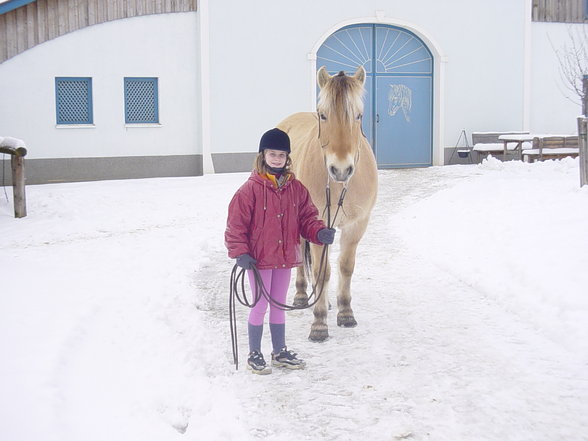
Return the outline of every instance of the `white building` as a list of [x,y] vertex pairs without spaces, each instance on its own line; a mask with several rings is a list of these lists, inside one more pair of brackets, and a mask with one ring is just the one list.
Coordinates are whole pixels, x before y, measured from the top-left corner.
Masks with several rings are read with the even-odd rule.
[[[0,3],[0,135],[25,139],[27,146],[27,183],[165,176],[199,175],[203,173],[250,170],[260,135],[291,113],[315,110],[316,91],[315,72],[324,63],[332,71],[353,70],[361,63],[369,72],[364,127],[382,168],[441,165],[445,163],[463,128],[466,132],[523,130],[545,133],[574,133],[581,106],[563,83],[556,53],[584,23],[584,0],[560,1],[565,17],[549,16],[554,3],[543,0],[448,0],[422,0],[410,2],[395,0],[301,0],[294,2],[275,0],[176,0],[6,0]],[[391,101],[400,100],[395,110]]]

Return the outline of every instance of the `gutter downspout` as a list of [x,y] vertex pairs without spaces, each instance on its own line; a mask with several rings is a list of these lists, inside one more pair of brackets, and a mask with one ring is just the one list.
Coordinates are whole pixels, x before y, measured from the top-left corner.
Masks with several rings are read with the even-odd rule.
[[531,125],[531,86],[532,78],[531,74],[532,70],[532,2],[529,0],[521,0],[524,5],[524,18],[523,27],[524,31],[523,40],[523,55],[524,59],[523,74],[523,104],[522,127],[523,131],[530,131]]
[[201,101],[200,106],[201,130],[201,138],[203,169],[203,174],[213,174],[215,173],[211,150],[211,128],[210,95],[210,47],[209,24],[209,0],[200,0],[198,3],[199,7],[198,12],[200,28],[200,94]]

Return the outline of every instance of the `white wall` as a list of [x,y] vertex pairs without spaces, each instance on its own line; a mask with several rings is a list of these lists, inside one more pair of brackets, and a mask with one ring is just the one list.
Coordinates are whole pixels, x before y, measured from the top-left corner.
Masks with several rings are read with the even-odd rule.
[[532,91],[531,96],[531,131],[538,133],[571,134],[577,133],[576,117],[582,112],[580,98],[567,88],[562,78],[559,62],[555,50],[563,50],[565,45],[570,43],[570,33],[582,36],[581,28],[586,25],[577,24],[573,25],[554,23],[534,23],[532,31],[532,54],[533,60],[531,74]]
[[[207,73],[209,103],[205,102],[204,129],[209,128],[211,153],[256,152],[260,134],[293,112],[314,110],[312,95],[315,89],[312,71],[314,63],[308,56],[339,25],[364,20],[409,27],[428,43],[437,55],[436,66],[435,149],[454,145],[463,127],[469,132],[531,129],[536,132],[575,132],[575,115],[580,114],[580,107],[565,98],[555,55],[548,37],[559,46],[567,36],[568,25],[529,22],[527,0],[467,0],[406,2],[402,0],[301,0],[294,2],[267,0],[244,2],[237,0],[203,1],[208,11],[206,23],[210,33],[209,60],[201,60],[199,13],[178,13],[133,18],[92,26],[45,43],[0,64],[0,135],[20,137],[28,143],[30,158],[57,158],[202,154],[201,71]],[[90,129],[56,129],[54,80],[56,76],[93,76],[93,89],[95,127]],[[159,76],[161,128],[126,128],[124,122],[123,76]],[[527,102],[524,97],[525,55],[529,61],[530,91]],[[530,50],[525,52],[525,24],[530,26]]]
[[[199,39],[197,15],[193,12],[143,16],[91,26],[44,43],[0,64],[0,134],[25,139],[29,151],[28,158],[68,158],[122,156],[189,155],[201,153],[199,130],[200,112],[199,93]],[[93,78],[93,96],[94,128],[56,128],[54,78],[59,76],[85,76]],[[159,109],[161,128],[126,128],[124,120],[123,80],[125,76],[159,77]]]
[[376,18],[376,11],[381,11],[386,23],[410,23],[438,45],[438,50],[446,56],[445,76],[438,92],[441,99],[437,121],[443,121],[441,147],[454,145],[462,128],[472,131],[521,130],[523,123],[524,44],[525,0],[494,0],[454,0],[450,2],[427,0],[408,2],[401,0],[375,0],[359,2],[355,0],[300,0],[296,2],[261,0],[246,2],[235,0],[218,0],[210,3],[211,85],[212,152],[256,151],[259,135],[288,115],[298,111],[314,110],[309,99],[314,88],[309,69],[308,54],[335,24],[364,17]]

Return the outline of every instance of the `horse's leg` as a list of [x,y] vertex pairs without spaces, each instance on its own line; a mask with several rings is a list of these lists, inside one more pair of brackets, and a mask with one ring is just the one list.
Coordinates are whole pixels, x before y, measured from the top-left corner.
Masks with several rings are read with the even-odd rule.
[[294,299],[294,306],[298,306],[302,307],[308,305],[307,285],[307,281],[305,271],[303,266],[298,266],[296,274],[296,293]]
[[319,275],[321,256],[323,250],[322,246],[311,245],[312,261],[314,280],[316,284],[317,296],[320,291],[321,294],[313,309],[314,319],[309,337],[309,341],[322,342],[328,338],[327,314],[328,308],[328,287],[331,271],[330,264],[328,260],[328,256],[323,264],[326,265],[324,272],[324,279],[319,280]]
[[338,312],[337,319],[337,325],[344,327],[353,327],[357,325],[351,306],[351,294],[350,285],[355,266],[356,253],[357,247],[367,227],[367,220],[362,220],[353,224],[347,226],[342,230],[340,242],[339,271],[339,289],[337,297]]
[[[308,299],[307,288],[308,284],[307,280],[305,266],[304,261],[301,266],[297,267],[296,276],[296,293],[293,301],[294,306],[298,306],[302,307],[308,305]],[[305,247],[307,244],[306,240],[302,240],[301,247],[302,256],[306,255],[305,254]]]

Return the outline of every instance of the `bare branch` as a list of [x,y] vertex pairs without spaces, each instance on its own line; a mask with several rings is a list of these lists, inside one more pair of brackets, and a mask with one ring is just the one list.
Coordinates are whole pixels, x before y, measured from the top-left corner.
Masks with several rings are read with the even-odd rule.
[[[579,98],[582,104],[586,98],[584,95],[583,80],[584,75],[588,75],[588,34],[584,25],[581,29],[569,27],[568,29],[569,41],[560,48],[556,48],[550,40],[553,49],[559,62],[560,74],[565,88]],[[572,101],[577,103],[576,99]]]

